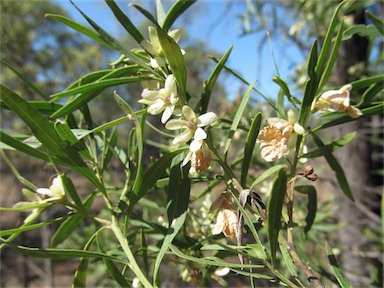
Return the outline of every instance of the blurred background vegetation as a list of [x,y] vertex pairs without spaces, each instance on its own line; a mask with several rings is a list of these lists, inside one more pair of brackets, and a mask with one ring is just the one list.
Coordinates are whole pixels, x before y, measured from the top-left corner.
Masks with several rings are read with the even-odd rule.
[[[356,139],[336,154],[349,180],[356,203],[349,202],[338,189],[332,171],[326,164],[316,167],[317,173],[321,175],[322,183],[318,190],[319,206],[316,224],[308,237],[313,245],[305,248],[314,253],[318,250],[316,246],[328,241],[339,249],[341,262],[350,281],[357,287],[369,282],[374,286],[382,286],[382,243],[380,205],[383,188],[383,114],[368,119],[360,120],[338,128],[324,136],[324,140],[341,137],[351,131],[358,131]],[[3,84],[29,100],[37,100],[38,96],[25,85],[8,67],[8,63],[48,95],[56,93],[84,75],[93,71],[110,68],[110,64],[120,56],[95,43],[57,22],[44,18],[45,13],[54,13],[68,16],[62,5],[52,1],[23,1],[1,0],[1,38],[0,45],[1,59],[7,61],[1,63],[0,79]],[[307,55],[313,38],[324,38],[328,22],[339,1],[229,1],[217,1],[217,5],[227,5],[229,14],[234,5],[244,5],[243,14],[237,16],[243,28],[239,37],[268,31],[272,41],[288,41],[289,45],[296,45],[303,55]],[[68,286],[77,267],[77,261],[70,261],[57,265],[50,260],[38,260],[19,255],[13,255],[8,249],[1,253],[1,286]],[[363,77],[383,73],[383,40],[364,35],[355,35],[342,44],[335,71],[328,88],[342,85]],[[188,69],[188,92],[198,95],[204,85],[204,80],[215,65],[206,55],[219,56],[218,52],[211,49],[209,43],[188,38],[188,24],[185,23],[181,45],[188,53],[184,56]],[[54,173],[51,167],[42,167],[42,162],[18,154],[15,163],[25,177],[40,187],[47,187],[47,176]],[[12,174],[5,162],[1,159],[0,207],[8,207],[20,200],[22,187]],[[112,96],[112,89],[107,89],[90,103],[90,108],[93,112],[93,121],[99,124],[116,118],[116,111],[120,111]],[[217,102],[212,105],[224,119],[235,113],[242,91],[239,87],[238,96],[226,95],[225,76],[220,78],[213,97]],[[383,16],[383,3],[379,1],[359,1],[348,13],[346,24],[368,24],[364,15],[367,8],[376,15]],[[54,226],[23,235],[18,241],[37,247],[48,247]],[[1,128],[9,128],[22,134],[27,128],[11,112],[1,109]],[[305,63],[296,63],[291,75],[290,83],[300,89],[304,83],[301,81],[305,65]],[[93,266],[95,276],[89,286],[109,286],[114,284],[105,278],[96,261]],[[87,230],[92,231],[92,223],[72,235],[65,245],[78,245],[87,239]],[[142,89],[141,85],[131,85],[119,94],[134,103],[139,99]],[[2,213],[1,222],[2,229],[8,229],[16,226],[19,220],[18,213]],[[264,103],[255,101],[247,113],[251,115],[265,108]],[[119,183],[124,175],[114,170],[112,165],[110,178]],[[73,179],[79,190],[86,194],[87,186],[79,179]],[[127,141],[128,133],[121,125],[119,131],[119,141]],[[269,39],[265,36],[258,44],[259,49],[265,49]],[[148,159],[158,149],[147,143]],[[130,48],[136,47],[131,38],[121,39]],[[146,23],[142,23],[142,33],[146,35]],[[351,95],[358,101],[361,95]],[[49,211],[60,215],[63,211]],[[234,286],[237,280],[229,280]],[[52,215],[42,215],[48,219]]]

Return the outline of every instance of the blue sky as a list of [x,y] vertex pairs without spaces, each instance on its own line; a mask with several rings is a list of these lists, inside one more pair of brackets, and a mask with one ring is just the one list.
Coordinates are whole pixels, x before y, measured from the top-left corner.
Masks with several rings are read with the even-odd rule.
[[[191,39],[206,40],[210,47],[223,54],[233,44],[233,49],[227,64],[242,75],[249,82],[257,80],[256,87],[264,94],[272,98],[278,93],[278,86],[271,79],[276,73],[269,43],[265,36],[267,31],[262,31],[256,34],[240,37],[242,31],[240,20],[236,15],[244,14],[245,0],[230,1],[218,0],[200,0],[191,6],[181,17],[185,17],[188,22],[186,29]],[[74,0],[77,6],[102,27],[117,38],[125,36],[125,31],[114,17],[108,6],[102,0]],[[272,45],[275,59],[278,65],[280,76],[287,81],[294,71],[293,61],[302,62],[302,57],[293,45],[279,37],[279,41],[272,40]],[[155,1],[146,1],[140,0],[136,1],[116,0],[119,6],[135,24],[139,25],[144,18],[134,7],[130,7],[128,3],[135,3],[143,6],[150,10],[150,6],[154,7]],[[68,0],[55,0],[69,12],[72,19],[82,23],[88,23]],[[227,79],[226,88],[230,98],[238,91],[241,83],[232,77]],[[175,23],[173,28],[181,28],[177,25],[186,25],[182,20]],[[173,1],[166,1],[165,6],[173,3]],[[236,3],[227,7],[231,1]]]

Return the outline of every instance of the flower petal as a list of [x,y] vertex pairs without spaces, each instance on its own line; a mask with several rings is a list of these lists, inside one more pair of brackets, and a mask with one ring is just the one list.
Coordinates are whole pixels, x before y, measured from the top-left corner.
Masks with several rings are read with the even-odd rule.
[[149,114],[154,115],[160,114],[164,110],[166,106],[164,100],[160,99],[158,99],[152,103],[148,108],[147,110]]
[[178,135],[178,136],[174,138],[173,143],[174,144],[179,144],[188,142],[192,137],[193,134],[191,130],[187,129],[182,133]]
[[191,143],[189,149],[191,152],[195,152],[199,150],[202,146],[203,141],[202,140],[198,140],[194,139]]
[[188,106],[186,105],[185,104],[182,108],[182,113],[183,115],[188,121],[196,123],[197,119],[195,112]]
[[175,106],[170,106],[172,107],[166,107],[162,115],[161,122],[164,124],[169,120],[172,115],[173,111],[173,107]]
[[218,118],[216,114],[212,112],[208,112],[208,113],[203,114],[198,117],[197,122],[198,127],[201,127],[209,125],[213,123],[218,120]]
[[305,132],[305,130],[300,124],[296,123],[293,126],[293,128],[294,132],[300,135],[303,135]]
[[177,88],[176,81],[175,77],[171,74],[167,76],[165,83],[165,89],[169,95],[172,94],[177,94]]
[[357,108],[351,105],[347,108],[347,109],[349,116],[351,116],[353,118],[357,118],[363,115],[363,113]]
[[194,139],[198,140],[202,140],[207,138],[207,135],[205,131],[201,128],[197,128],[195,132],[194,133]]
[[161,98],[161,94],[157,91],[152,90],[144,89],[141,95],[141,97],[145,100],[150,101],[154,101],[159,98]]
[[50,189],[46,188],[39,188],[35,191],[41,195],[48,195],[46,196],[52,197],[53,195],[52,196],[52,191]]
[[175,130],[188,128],[188,121],[181,119],[173,119],[169,121],[168,121],[165,126],[167,130]]

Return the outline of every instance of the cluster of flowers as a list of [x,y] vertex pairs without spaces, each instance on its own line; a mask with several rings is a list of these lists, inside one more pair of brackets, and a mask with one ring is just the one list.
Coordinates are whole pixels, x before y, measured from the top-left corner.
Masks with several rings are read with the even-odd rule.
[[[189,147],[189,152],[183,162],[182,166],[186,165],[191,160],[191,168],[190,173],[203,171],[209,167],[211,158],[210,151],[207,145],[204,141],[207,137],[207,133],[203,128],[208,126],[218,120],[216,113],[210,112],[197,116],[193,110],[188,105],[178,106],[179,102],[176,79],[171,73],[166,79],[164,88],[157,90],[144,89],[141,96],[139,103],[148,105],[147,112],[152,115],[156,115],[162,113],[161,122],[165,124],[165,128],[171,130],[184,130],[173,139],[173,144],[177,145],[184,144],[192,140]],[[178,116],[178,119],[170,119],[172,115]]]

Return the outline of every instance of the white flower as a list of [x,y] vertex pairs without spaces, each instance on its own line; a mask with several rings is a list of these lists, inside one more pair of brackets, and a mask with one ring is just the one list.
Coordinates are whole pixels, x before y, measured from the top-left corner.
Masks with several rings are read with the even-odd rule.
[[[145,48],[148,52],[154,56],[154,58],[151,57],[150,64],[153,68],[157,68],[162,67],[166,64],[166,60],[164,57],[162,48],[159,39],[157,31],[158,30],[154,27],[150,26],[148,28],[150,41],[145,40],[141,42],[141,46]],[[175,29],[168,32],[168,34],[176,43],[179,41],[180,35],[180,31],[179,29]],[[184,50],[181,50],[181,51],[183,55],[185,54]]]
[[357,108],[351,105],[350,104],[350,92],[352,89],[352,85],[348,84],[342,87],[338,90],[330,90],[323,93],[318,99],[313,102],[312,107],[312,112],[323,111],[331,111],[331,105],[336,105],[339,112],[343,112],[347,111],[349,115],[353,118],[357,118],[362,115],[362,112]]
[[47,188],[40,188],[36,190],[37,193],[41,195],[42,199],[45,199],[51,201],[60,200],[64,199],[65,195],[65,191],[62,180],[59,176],[58,176],[53,179],[52,184],[49,189]]
[[268,162],[271,162],[277,159],[279,159],[283,156],[289,154],[289,148],[294,148],[297,138],[297,134],[302,135],[305,131],[303,127],[297,123],[296,115],[293,110],[288,110],[288,121],[284,119],[276,118],[269,118],[267,121],[269,125],[262,130],[258,136],[257,141],[260,145],[261,151],[261,157]]
[[162,88],[159,90],[154,90],[144,89],[141,96],[144,97],[137,102],[144,104],[149,105],[147,109],[148,113],[152,115],[156,115],[164,112],[160,121],[164,124],[169,119],[174,111],[175,107],[179,100],[177,92],[177,87],[176,80],[171,73],[166,79],[164,88]]
[[182,108],[182,115],[184,119],[173,119],[166,123],[165,127],[170,130],[175,130],[184,129],[184,131],[173,139],[173,144],[179,144],[188,142],[192,138],[197,141],[192,141],[191,145],[194,151],[198,151],[197,147],[203,145],[199,141],[203,140],[207,138],[207,134],[202,127],[208,126],[216,121],[217,117],[215,113],[211,112],[206,113],[201,115],[197,117],[193,110],[189,106],[185,105]]

